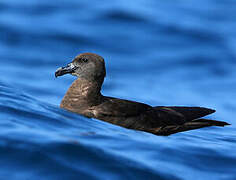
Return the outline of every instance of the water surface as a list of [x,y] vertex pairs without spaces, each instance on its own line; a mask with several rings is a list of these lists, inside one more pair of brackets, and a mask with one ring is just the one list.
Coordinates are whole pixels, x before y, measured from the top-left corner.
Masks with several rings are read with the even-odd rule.
[[[97,2],[64,0],[52,1],[43,0],[39,1],[8,0],[0,2],[0,146],[0,179],[185,179],[232,179],[236,179],[236,157],[235,153],[236,145],[235,120],[234,116],[236,108],[235,98],[236,80],[235,62],[236,54],[236,2],[229,0],[172,1],[146,1],[142,0],[134,1],[116,0],[111,2],[106,0]],[[151,105],[173,105],[204,106],[218,110],[210,118],[227,121],[233,125],[225,128],[212,127],[181,133],[166,137],[162,137],[143,132],[130,130],[94,119],[88,119],[82,116],[65,111],[59,108],[60,101],[74,79],[68,75],[55,80],[54,73],[57,68],[70,62],[74,56],[82,52],[92,52],[100,54],[105,58],[107,69],[107,75],[103,89],[103,94],[147,103]]]

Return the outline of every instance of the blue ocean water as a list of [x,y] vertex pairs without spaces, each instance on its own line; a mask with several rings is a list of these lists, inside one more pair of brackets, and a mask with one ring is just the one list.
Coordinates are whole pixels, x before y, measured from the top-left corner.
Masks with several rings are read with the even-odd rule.
[[[134,1],[116,0],[112,1],[102,0],[98,2],[65,0],[50,1],[46,0],[37,1],[9,0],[0,2],[0,168],[0,179],[144,179],[200,179],[209,179],[236,180],[236,130],[235,126],[236,96],[236,31],[236,2],[232,0],[208,0],[188,1],[180,0],[174,1],[138,0]],[[83,52],[92,52],[100,54],[105,58],[107,69],[107,75],[103,89],[103,94],[142,102],[152,105],[171,105],[204,106],[218,110],[209,118],[227,121],[233,125],[224,128],[212,127],[185,132],[166,137],[156,136],[148,133],[127,129],[94,119],[89,119],[79,115],[68,112],[59,108],[60,101],[74,79],[72,76],[64,76],[55,80],[54,73],[57,68],[70,62],[74,56]]]

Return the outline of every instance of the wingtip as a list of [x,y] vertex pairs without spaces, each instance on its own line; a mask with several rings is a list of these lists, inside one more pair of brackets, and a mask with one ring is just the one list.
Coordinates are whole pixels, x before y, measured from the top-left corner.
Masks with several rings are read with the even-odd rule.
[[208,108],[204,108],[207,109],[209,112],[209,114],[215,113],[217,111],[214,109]]
[[211,126],[219,126],[223,127],[228,125],[232,125],[224,121],[213,120],[207,119],[198,119],[194,121],[191,122],[198,122],[207,123]]
[[232,124],[225,122],[223,123],[225,123],[224,126],[232,125]]
[[204,112],[205,110],[206,115],[212,114],[216,112],[216,110],[214,109],[202,107],[201,108]]

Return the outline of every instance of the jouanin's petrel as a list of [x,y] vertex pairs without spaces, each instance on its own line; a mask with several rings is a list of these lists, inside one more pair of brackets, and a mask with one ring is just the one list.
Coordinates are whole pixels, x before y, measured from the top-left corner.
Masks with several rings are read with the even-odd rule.
[[92,53],[83,53],[79,55],[70,63],[65,67],[61,67],[55,72],[55,76],[61,76],[68,73],[78,77],[73,83],[65,95],[60,105],[61,108],[86,116],[91,118],[95,118],[121,126],[132,129],[144,131],[159,135],[168,135],[179,132],[211,126],[222,126],[229,125],[228,123],[221,121],[202,119],[202,117],[215,112],[215,110],[201,107],[187,107],[165,106],[159,106],[153,107],[146,104],[111,97],[103,96],[100,91],[106,74],[104,59],[99,55]]

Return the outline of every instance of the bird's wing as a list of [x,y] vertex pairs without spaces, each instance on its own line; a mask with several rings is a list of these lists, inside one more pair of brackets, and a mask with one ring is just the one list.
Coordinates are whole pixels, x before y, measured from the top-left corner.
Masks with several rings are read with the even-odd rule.
[[99,115],[110,117],[108,116],[117,117],[131,117],[137,116],[147,111],[152,107],[146,104],[140,103],[134,101],[130,101],[116,98],[108,97],[104,97],[104,100],[100,105],[96,106],[94,110],[98,112]]
[[192,121],[192,120],[200,118],[213,113],[215,112],[215,110],[207,108],[201,107],[192,107],[170,106],[157,106],[153,108],[159,112],[167,112],[165,113],[170,114],[182,116],[183,119],[184,117],[185,122]]
[[211,109],[200,107],[184,107],[166,106],[162,106],[152,107],[148,105],[141,103],[119,99],[113,98],[105,97],[105,100],[100,105],[96,106],[94,110],[97,111],[98,116],[95,116],[96,118],[101,119],[114,124],[129,128],[134,129],[145,131],[158,135],[168,135],[189,130],[196,129],[204,127],[213,126],[222,126],[229,125],[228,123],[221,121],[210,120],[204,119],[198,119],[209,114],[210,114],[216,111]]
[[187,122],[204,116],[214,112],[215,111],[207,108],[195,107],[184,107],[166,106],[162,106],[152,107],[146,104],[120,99],[108,97],[105,97],[104,102],[99,105],[95,107],[95,112],[96,110],[98,115],[96,118],[105,119],[103,118],[109,119],[113,117],[119,118],[123,118],[134,117],[133,122],[137,122],[137,121],[147,127],[159,127],[171,125],[181,125]]

